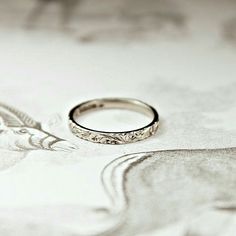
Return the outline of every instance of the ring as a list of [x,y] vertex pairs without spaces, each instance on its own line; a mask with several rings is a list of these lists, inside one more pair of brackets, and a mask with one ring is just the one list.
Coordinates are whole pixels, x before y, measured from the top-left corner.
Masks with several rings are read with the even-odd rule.
[[[74,107],[69,113],[69,125],[70,129],[74,135],[82,139],[93,142],[97,143],[108,144],[123,144],[130,143],[142,140],[147,138],[155,134],[158,128],[159,122],[159,116],[156,110],[151,106],[145,103],[135,99],[117,98],[104,98],[102,99],[96,99],[84,102]],[[152,119],[150,123],[143,127],[133,130],[117,132],[113,132],[101,131],[88,128],[81,125],[75,121],[79,116],[89,111],[95,111],[101,109],[111,109],[109,108],[118,109],[124,109],[136,111],[148,116]]]

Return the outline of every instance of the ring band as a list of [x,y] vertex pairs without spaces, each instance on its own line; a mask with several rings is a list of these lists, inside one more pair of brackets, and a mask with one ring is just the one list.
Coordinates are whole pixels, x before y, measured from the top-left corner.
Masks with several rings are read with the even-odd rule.
[[[96,99],[85,102],[78,105],[72,109],[69,113],[69,126],[73,134],[82,139],[93,142],[97,143],[108,144],[123,144],[130,143],[142,140],[147,138],[155,134],[158,128],[159,120],[159,116],[156,110],[151,106],[147,104],[135,99],[117,98],[104,98],[102,99]],[[108,109],[106,108],[123,109],[132,110],[152,117],[152,121],[147,125],[143,127],[134,130],[117,132],[112,132],[102,131],[90,129],[79,124],[75,121],[80,115],[90,111],[101,109]]]

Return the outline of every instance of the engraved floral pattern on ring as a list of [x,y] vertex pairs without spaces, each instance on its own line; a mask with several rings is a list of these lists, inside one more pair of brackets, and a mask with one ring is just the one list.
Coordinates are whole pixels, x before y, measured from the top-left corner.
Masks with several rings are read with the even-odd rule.
[[105,133],[93,131],[88,131],[81,128],[77,126],[71,121],[69,121],[69,125],[71,130],[73,134],[82,139],[93,142],[105,144],[122,144],[135,142],[140,141],[149,137],[156,133],[156,132],[158,128],[158,124],[157,122],[153,124],[153,126],[135,131],[126,132],[122,133]]
[[[159,116],[156,110],[152,107],[147,104],[135,99],[115,98],[105,98],[103,99],[96,99],[85,102],[78,105],[71,110],[69,114],[69,126],[73,134],[78,137],[85,140],[98,143],[107,144],[122,144],[134,142],[142,140],[147,138],[155,134],[157,130],[159,121]],[[83,126],[79,124],[75,121],[75,118],[88,111],[102,109],[106,109],[109,108],[113,108],[133,110],[144,114],[152,117],[151,122],[147,125],[138,129],[128,131],[116,132],[108,132],[90,129]]]

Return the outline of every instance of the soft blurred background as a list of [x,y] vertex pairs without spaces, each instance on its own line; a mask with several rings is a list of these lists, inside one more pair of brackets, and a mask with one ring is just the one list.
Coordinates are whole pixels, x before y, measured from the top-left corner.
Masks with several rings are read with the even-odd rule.
[[204,37],[216,37],[217,34],[222,39],[226,39],[232,41],[236,41],[236,18],[235,14],[236,8],[236,0],[188,0],[122,0],[22,0],[0,0],[0,25],[1,29],[14,30],[26,30],[25,32],[41,31],[46,34],[53,33],[62,33],[79,41],[88,42],[100,40],[106,41],[129,40],[136,40],[140,41],[146,39],[156,40],[161,37],[177,37],[189,36],[197,33],[201,37],[200,33],[204,33]]

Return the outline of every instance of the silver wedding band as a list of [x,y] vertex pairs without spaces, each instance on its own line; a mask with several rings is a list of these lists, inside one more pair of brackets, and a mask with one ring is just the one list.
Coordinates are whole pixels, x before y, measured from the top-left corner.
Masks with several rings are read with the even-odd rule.
[[[151,106],[145,103],[135,99],[119,98],[103,98],[101,99],[96,99],[84,102],[74,107],[69,113],[69,126],[73,134],[82,139],[93,142],[97,143],[108,144],[123,144],[130,143],[143,140],[155,134],[158,128],[159,120],[159,116],[156,110]],[[101,131],[88,128],[81,125],[76,121],[78,117],[87,112],[94,111],[101,109],[112,109],[123,109],[136,111],[148,116],[152,119],[150,123],[143,127],[133,130],[117,132],[113,132]]]

